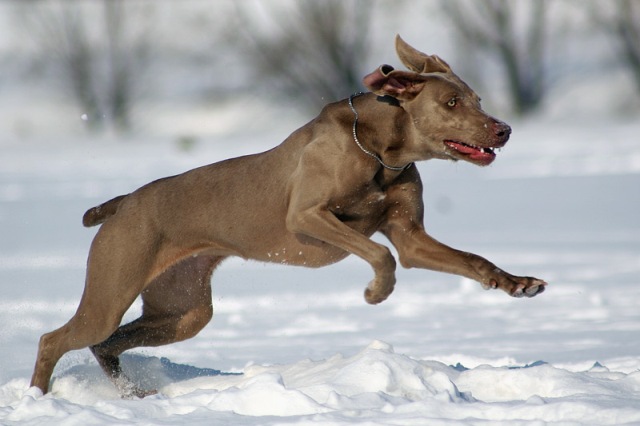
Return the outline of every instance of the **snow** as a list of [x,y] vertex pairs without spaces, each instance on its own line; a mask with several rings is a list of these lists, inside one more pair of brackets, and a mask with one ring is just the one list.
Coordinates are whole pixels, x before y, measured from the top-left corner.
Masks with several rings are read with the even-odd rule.
[[[294,117],[272,126],[263,117],[237,134],[221,129],[186,145],[162,136],[82,141],[58,135],[54,140],[3,140],[0,166],[0,425],[173,424],[358,424],[377,425],[446,424],[532,424],[551,423],[612,425],[640,423],[640,280],[640,141],[640,119],[561,120],[552,115],[512,124],[514,136],[490,168],[478,168],[467,164],[433,161],[418,165],[425,183],[426,225],[434,237],[455,247],[481,254],[512,273],[541,277],[550,283],[545,293],[533,299],[514,299],[499,291],[485,291],[469,280],[427,271],[399,269],[396,291],[380,306],[368,306],[363,299],[364,286],[371,278],[371,268],[357,257],[317,270],[228,259],[213,276],[215,318],[196,338],[169,346],[131,350],[123,355],[123,368],[136,382],[161,392],[141,400],[121,400],[87,349],[66,354],[54,372],[51,393],[44,395],[28,386],[40,335],[64,323],[74,312],[82,291],[86,252],[95,230],[82,228],[79,220],[86,208],[152,180],[229,157],[267,150],[301,124]],[[127,322],[139,316],[139,301],[124,317]]]

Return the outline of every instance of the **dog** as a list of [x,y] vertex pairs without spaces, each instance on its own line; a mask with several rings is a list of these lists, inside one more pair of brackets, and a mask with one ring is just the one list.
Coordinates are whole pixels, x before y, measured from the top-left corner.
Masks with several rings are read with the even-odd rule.
[[[394,290],[396,261],[387,247],[371,240],[369,236],[380,231],[395,247],[403,268],[421,268],[464,276],[479,282],[486,289],[500,289],[515,297],[533,297],[543,292],[547,282],[536,278],[511,275],[480,256],[448,247],[426,234],[423,224],[422,182],[414,162],[433,159],[462,160],[484,167],[496,159],[495,149],[504,146],[510,137],[511,127],[482,111],[479,97],[437,56],[423,54],[396,36],[396,52],[408,70],[397,70],[385,64],[363,78],[363,84],[371,91],[325,106],[317,117],[290,135],[283,143],[263,153],[230,159],[149,183],[130,194],[119,196],[87,211],[82,219],[85,226],[102,224],[91,245],[88,258],[85,288],[76,313],[64,326],[41,337],[31,385],[47,393],[52,372],[59,358],[68,351],[89,347],[107,375],[113,380],[123,397],[143,397],[156,391],[140,389],[123,374],[118,358],[123,351],[140,346],[161,346],[193,337],[209,322],[213,314],[210,278],[217,265],[228,256],[316,268],[337,262],[352,254],[364,259],[373,268],[374,276],[364,292],[365,301],[375,305],[385,300]],[[143,303],[141,318],[120,327],[122,316],[139,295]]]

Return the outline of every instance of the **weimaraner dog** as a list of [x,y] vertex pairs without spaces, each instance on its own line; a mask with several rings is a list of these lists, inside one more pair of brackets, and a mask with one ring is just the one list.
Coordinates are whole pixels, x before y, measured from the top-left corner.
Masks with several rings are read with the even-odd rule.
[[[394,291],[396,262],[388,248],[368,238],[377,231],[385,235],[397,250],[402,267],[422,268],[456,274],[478,281],[485,289],[498,288],[515,297],[532,297],[544,291],[546,283],[538,278],[513,276],[482,257],[448,247],[429,236],[423,226],[422,182],[414,162],[432,159],[462,160],[485,167],[495,159],[495,149],[504,146],[512,132],[509,126],[483,112],[479,98],[442,59],[419,52],[397,37],[396,53],[409,71],[397,70],[385,64],[362,79],[369,91],[326,106],[317,117],[290,135],[281,145],[263,153],[236,158],[194,169],[183,174],[154,181],[129,194],[117,197],[87,211],[83,219],[84,226],[102,225],[92,243],[89,253],[85,288],[77,311],[65,326],[42,336],[31,384],[47,393],[54,366],[64,353],[88,346],[123,396],[145,396],[155,391],[139,389],[122,372],[118,358],[123,351],[136,347],[165,345],[193,337],[213,318],[210,277],[222,260],[231,256],[317,268],[333,263],[353,254],[369,263],[375,275],[363,294],[367,303],[379,304]],[[119,326],[125,312],[139,295],[143,301],[142,316],[133,322]]]

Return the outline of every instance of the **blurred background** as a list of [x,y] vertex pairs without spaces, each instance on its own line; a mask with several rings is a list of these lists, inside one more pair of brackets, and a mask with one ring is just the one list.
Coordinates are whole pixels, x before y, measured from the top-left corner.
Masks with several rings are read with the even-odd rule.
[[421,51],[443,57],[483,98],[485,109],[507,119],[535,117],[556,120],[637,119],[640,113],[640,0],[394,0],[273,0],[269,1],[199,0],[4,0],[0,5],[0,136],[3,142],[48,139],[58,136],[78,136],[78,141],[106,135],[148,135],[173,138],[187,145],[202,137],[227,134],[270,123],[274,116],[295,117],[301,124],[317,114],[322,105],[361,90],[361,77],[383,63],[399,66],[392,44],[396,32]]

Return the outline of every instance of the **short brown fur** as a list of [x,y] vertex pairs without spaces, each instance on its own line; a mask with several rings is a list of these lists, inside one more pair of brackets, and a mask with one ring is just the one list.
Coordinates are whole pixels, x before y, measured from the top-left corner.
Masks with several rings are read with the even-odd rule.
[[[357,136],[364,148],[379,157],[379,161],[356,145],[352,131],[355,116],[346,99],[326,106],[318,117],[293,133],[280,145],[264,153],[231,159],[150,183],[132,193],[117,197],[87,212],[82,221],[87,227],[103,223],[93,242],[89,254],[85,289],[76,314],[63,327],[42,336],[31,384],[47,392],[54,367],[61,356],[71,350],[90,347],[102,368],[113,379],[123,396],[144,396],[152,392],[137,388],[123,374],[117,357],[124,351],[139,346],[159,346],[193,337],[208,323],[212,315],[210,277],[215,267],[228,256],[312,267],[326,266],[354,253],[372,266],[374,277],[365,290],[365,300],[373,305],[384,301],[394,289],[396,261],[388,248],[368,238],[377,231],[383,233],[397,249],[401,265],[457,274],[480,282],[486,288],[499,288],[513,296],[535,296],[544,290],[546,283],[536,278],[512,276],[482,257],[448,247],[429,236],[423,226],[422,182],[414,162],[436,158],[467,161],[486,166],[496,157],[491,149],[504,146],[510,135],[510,127],[482,111],[478,96],[452,72],[444,60],[418,52],[397,36],[396,50],[409,71],[398,71],[385,64],[362,80],[372,92],[352,99],[359,116]],[[143,297],[142,317],[120,327],[122,316],[137,297]],[[382,163],[402,170],[386,168]]]

